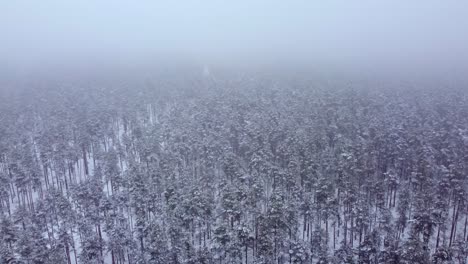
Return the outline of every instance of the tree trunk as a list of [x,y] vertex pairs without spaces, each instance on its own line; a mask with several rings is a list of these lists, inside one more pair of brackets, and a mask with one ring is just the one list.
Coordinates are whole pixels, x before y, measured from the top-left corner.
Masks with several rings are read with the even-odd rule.
[[306,214],[304,214],[303,227],[302,239],[304,240],[305,239],[305,235],[306,229],[307,228],[306,225],[306,221],[307,217]]
[[468,221],[468,215],[466,215],[465,218],[464,232],[463,236],[463,240],[466,240],[467,229]]
[[350,230],[351,234],[350,235],[350,239],[351,249],[353,246],[354,237],[354,233],[353,220],[354,220],[352,215],[351,218],[350,225],[351,223]]
[[[100,242],[101,244],[103,240],[102,238],[102,234],[100,224],[98,224],[98,233]],[[104,254],[103,256],[103,250],[101,246],[100,249],[101,258],[103,258]]]
[[68,243],[66,243],[65,247],[67,259],[67,264],[71,264],[70,250],[69,247]]
[[344,237],[344,240],[343,240],[346,245],[347,243],[347,219],[345,219],[344,224],[344,229],[343,233]]
[[82,146],[83,160],[85,171],[85,175],[87,176],[89,175],[88,164],[87,159],[85,146],[84,145]]
[[333,248],[336,249],[336,223],[334,223],[333,228]]
[[440,247],[439,246],[439,244],[440,234],[441,224],[439,224],[437,233],[436,244],[436,248]]
[[456,228],[458,220],[458,216],[459,206],[460,201],[458,199],[457,203],[454,203],[454,208],[453,215],[454,215],[452,223],[450,238],[449,242],[449,246],[452,246],[452,244],[456,236]]
[[247,264],[248,262],[248,245],[246,242],[245,249],[245,263]]

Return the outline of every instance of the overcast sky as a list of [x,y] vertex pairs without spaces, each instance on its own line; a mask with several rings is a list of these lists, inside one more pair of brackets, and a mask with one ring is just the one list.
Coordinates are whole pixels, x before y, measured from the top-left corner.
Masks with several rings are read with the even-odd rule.
[[301,63],[376,68],[388,66],[435,67],[463,69],[468,65],[468,0],[398,0],[388,1],[346,0],[271,1],[251,0],[220,1],[198,0],[173,1],[64,0],[0,0],[0,67],[18,68],[68,64],[131,63],[147,63],[163,57],[192,60],[209,63],[213,62],[234,63]]

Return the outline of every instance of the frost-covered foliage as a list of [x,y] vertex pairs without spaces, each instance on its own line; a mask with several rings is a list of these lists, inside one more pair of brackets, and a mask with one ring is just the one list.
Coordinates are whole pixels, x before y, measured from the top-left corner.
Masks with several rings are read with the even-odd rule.
[[226,74],[210,79],[182,74],[159,76],[152,82],[77,84],[71,88],[53,83],[47,88],[20,88],[15,92],[3,92],[0,101],[0,263],[51,263],[134,263],[422,263],[466,263],[468,252],[467,230],[468,208],[468,95],[467,89],[402,88],[396,85],[390,88],[376,88],[369,83],[346,84],[308,81],[307,77],[283,78],[276,76],[250,78]]

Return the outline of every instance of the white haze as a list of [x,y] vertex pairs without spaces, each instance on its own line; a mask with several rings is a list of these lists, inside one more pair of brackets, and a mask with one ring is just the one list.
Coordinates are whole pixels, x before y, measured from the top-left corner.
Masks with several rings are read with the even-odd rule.
[[13,1],[1,0],[0,5],[0,69],[8,71],[23,71],[81,65],[86,66],[156,64],[165,61],[190,61],[204,64],[217,63],[232,65],[306,65],[318,68],[322,67],[381,70],[396,69],[423,71],[433,70],[462,72],[468,67],[468,2],[460,0],[433,1],[429,0],[405,1],[401,0],[387,1],[260,1],[126,1],[112,0],[55,1],[51,0],[33,1],[17,0]]

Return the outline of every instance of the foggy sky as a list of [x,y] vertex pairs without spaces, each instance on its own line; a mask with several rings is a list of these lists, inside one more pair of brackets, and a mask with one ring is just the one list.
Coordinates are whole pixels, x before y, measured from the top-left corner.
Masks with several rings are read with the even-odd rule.
[[193,60],[201,63],[262,64],[305,64],[317,66],[341,66],[353,68],[405,67],[419,69],[427,68],[464,70],[468,64],[468,2],[463,0],[448,0],[340,1],[336,0],[282,1],[241,0],[231,1],[151,1],[87,0],[76,1],[32,0],[0,0],[0,69],[17,69],[80,64],[84,65],[153,63],[163,60]]

